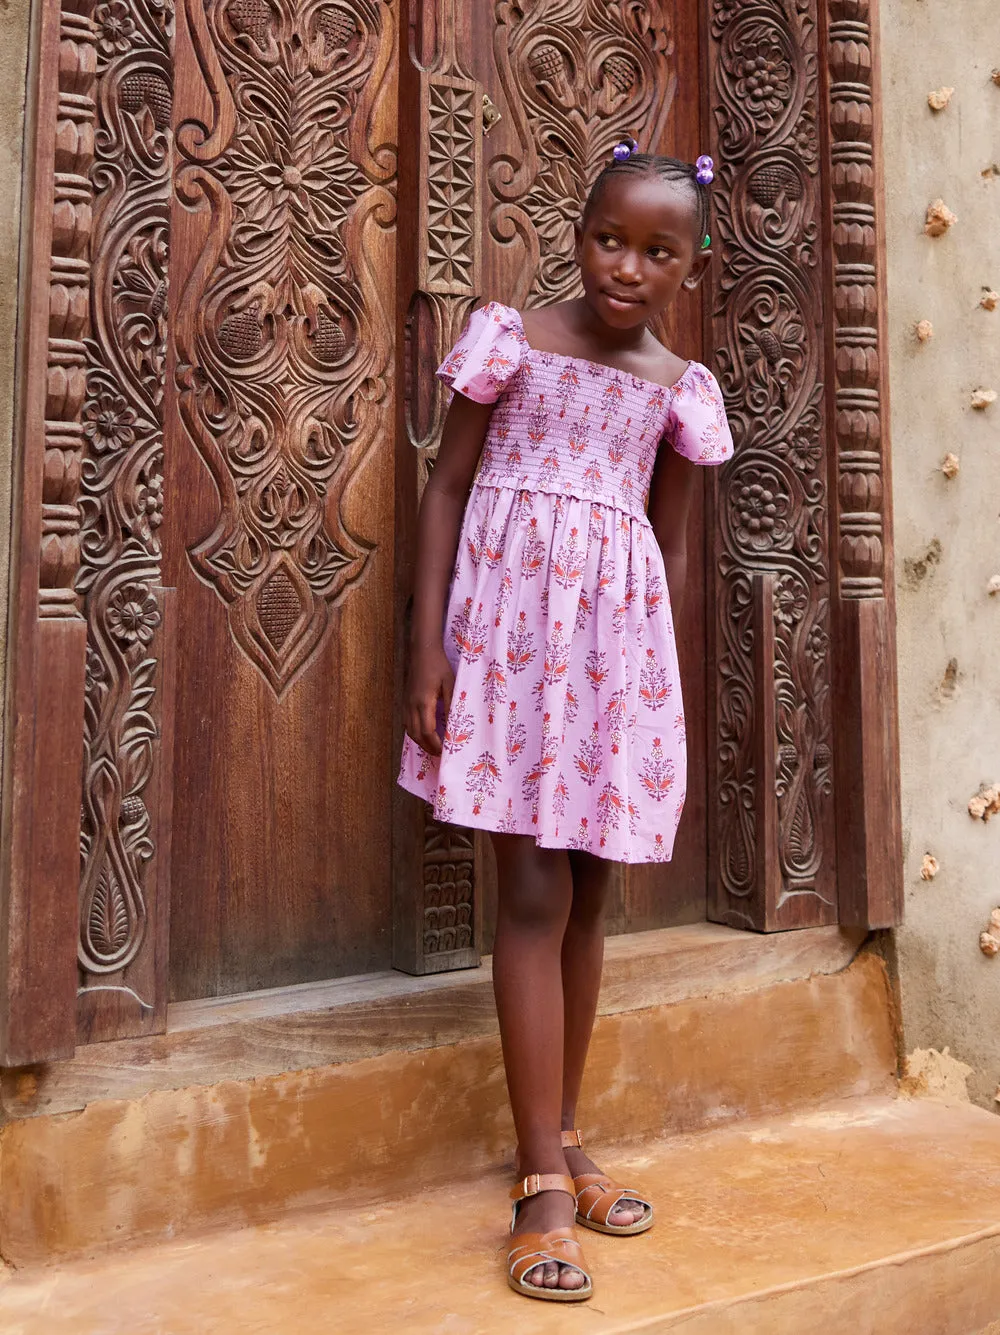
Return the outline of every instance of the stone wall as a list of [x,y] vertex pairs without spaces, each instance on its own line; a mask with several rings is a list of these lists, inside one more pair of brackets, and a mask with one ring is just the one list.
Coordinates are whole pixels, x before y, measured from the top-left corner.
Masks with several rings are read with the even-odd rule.
[[[991,1107],[1000,1077],[1000,959],[983,955],[978,940],[1000,898],[1000,821],[970,818],[967,802],[982,786],[1000,782],[1000,595],[988,593],[991,578],[1000,572],[1000,402],[978,410],[971,405],[978,389],[1000,390],[1000,306],[991,311],[980,304],[985,290],[1000,289],[1000,87],[990,76],[1000,60],[997,0],[882,0],[882,32],[895,532],[906,898],[906,921],[898,936],[906,1048],[945,1048],[973,1068],[969,1088],[976,1101]],[[939,199],[958,219],[937,238],[925,234],[926,210]],[[954,88],[943,110],[932,110],[928,94]],[[920,878],[926,853],[941,867],[931,879]],[[949,478],[941,466],[952,453],[960,470]],[[934,329],[922,342],[915,327],[926,319]]]

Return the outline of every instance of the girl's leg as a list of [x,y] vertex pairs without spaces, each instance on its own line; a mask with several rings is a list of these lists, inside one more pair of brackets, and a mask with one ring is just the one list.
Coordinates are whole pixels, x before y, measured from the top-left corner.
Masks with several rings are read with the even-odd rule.
[[[564,1036],[562,965],[562,947],[573,896],[573,881],[566,851],[540,849],[529,836],[492,835],[498,870],[498,910],[493,959],[494,987],[508,1088],[523,1172],[566,1174],[567,1164],[560,1142]],[[518,1210],[515,1232],[543,1232],[574,1223],[574,1201],[563,1192],[545,1192],[525,1200]],[[524,1278],[547,1287],[579,1288],[585,1281],[578,1270],[552,1263],[536,1267]]]
[[[571,1130],[577,1126],[576,1112],[587,1053],[596,1015],[604,955],[605,911],[614,864],[584,852],[571,852],[570,858],[573,886],[572,904],[562,946],[562,973],[565,1022],[562,1112],[562,1129]],[[609,1224],[626,1226],[639,1220],[644,1212],[642,1206],[620,1203],[609,1216]],[[599,1170],[581,1150],[567,1150],[565,1154],[570,1171],[575,1176]]]

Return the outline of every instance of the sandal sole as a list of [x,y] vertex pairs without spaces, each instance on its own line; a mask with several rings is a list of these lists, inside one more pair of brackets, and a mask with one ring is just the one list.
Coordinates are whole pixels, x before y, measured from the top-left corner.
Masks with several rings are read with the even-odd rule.
[[607,1235],[632,1236],[645,1232],[652,1228],[655,1220],[651,1213],[650,1218],[640,1220],[630,1226],[612,1226],[589,1220],[581,1214],[576,1214],[576,1224],[593,1231]]
[[526,1284],[508,1275],[508,1285],[514,1292],[530,1298],[544,1301],[567,1302],[576,1302],[585,1301],[593,1296],[593,1285],[577,1290],[548,1289]]

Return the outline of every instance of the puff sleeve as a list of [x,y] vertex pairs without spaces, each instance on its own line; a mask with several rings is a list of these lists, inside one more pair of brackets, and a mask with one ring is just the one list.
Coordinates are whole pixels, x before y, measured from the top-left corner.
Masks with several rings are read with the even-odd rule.
[[472,312],[460,338],[437,371],[438,377],[455,391],[481,404],[494,403],[520,368],[525,340],[519,317],[515,311],[496,302],[492,302],[484,307]]
[[720,387],[710,371],[699,363],[692,363],[688,373],[683,377],[677,394],[670,408],[664,435],[674,450],[694,463],[714,465],[723,463],[733,456],[734,448]]

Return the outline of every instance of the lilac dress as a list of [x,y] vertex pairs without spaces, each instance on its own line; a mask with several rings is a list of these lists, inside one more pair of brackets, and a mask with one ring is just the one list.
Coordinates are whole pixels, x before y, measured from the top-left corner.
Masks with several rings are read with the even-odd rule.
[[673,629],[662,557],[645,511],[653,464],[662,440],[695,463],[719,464],[733,451],[719,386],[707,368],[692,362],[671,389],[595,362],[530,348],[517,311],[494,302],[474,314],[437,374],[453,389],[480,403],[496,403],[463,522],[446,617],[445,649],[457,677],[438,759],[406,738],[399,783],[431,804],[438,821],[532,836],[542,847],[582,849],[605,858],[630,863],[669,860],[684,801],[686,777],[685,730]]

